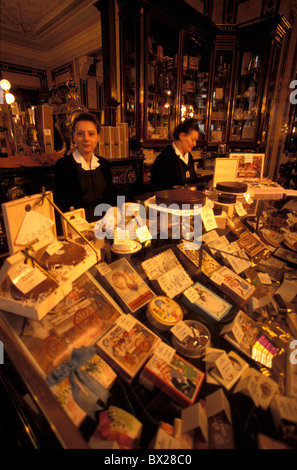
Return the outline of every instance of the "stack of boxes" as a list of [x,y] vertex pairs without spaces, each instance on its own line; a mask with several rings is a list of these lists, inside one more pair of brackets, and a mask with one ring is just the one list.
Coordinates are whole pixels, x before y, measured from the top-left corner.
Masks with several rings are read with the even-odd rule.
[[102,126],[101,129],[99,145],[99,155],[108,159],[112,159],[128,157],[129,155],[129,142],[128,123],[120,123],[116,126]]

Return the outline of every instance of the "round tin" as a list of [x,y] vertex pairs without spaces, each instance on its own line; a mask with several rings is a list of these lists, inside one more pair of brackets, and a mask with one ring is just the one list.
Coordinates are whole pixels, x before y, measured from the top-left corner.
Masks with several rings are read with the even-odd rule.
[[179,304],[173,300],[165,296],[157,296],[150,300],[147,309],[147,317],[151,324],[157,328],[161,330],[168,330],[174,326],[178,322],[183,319],[183,311]]
[[172,344],[174,348],[179,353],[184,356],[189,357],[194,357],[196,358],[201,356],[204,354],[206,347],[210,347],[211,336],[209,331],[206,326],[199,322],[195,320],[186,320],[183,322],[189,326],[192,331],[192,335],[187,336],[182,342],[173,335],[172,338]]

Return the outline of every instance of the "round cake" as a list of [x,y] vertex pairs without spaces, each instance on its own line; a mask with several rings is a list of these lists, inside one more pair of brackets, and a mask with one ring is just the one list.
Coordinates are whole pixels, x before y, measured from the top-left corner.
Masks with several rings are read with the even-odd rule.
[[63,247],[62,247],[52,255],[49,255],[46,251],[43,255],[39,261],[42,266],[48,269],[54,268],[58,266],[74,266],[78,264],[83,261],[86,255],[86,250],[82,245],[69,241],[62,241]]
[[157,328],[161,330],[168,330],[174,326],[178,322],[183,319],[183,311],[179,304],[173,300],[165,296],[157,296],[150,300],[147,309],[147,317],[151,324]]
[[231,182],[225,181],[227,182],[218,182],[216,185],[216,187],[217,191],[229,193],[233,193],[238,194],[245,193],[247,190],[247,184],[242,183],[238,182]]
[[48,295],[55,290],[58,286],[58,284],[53,280],[49,278],[43,281],[28,292],[24,293],[20,290],[13,284],[11,284],[10,289],[10,293],[12,297],[16,300],[22,301],[31,299],[37,301],[41,295]]
[[173,189],[157,191],[155,195],[156,195],[156,204],[164,204],[168,205],[173,204],[177,204],[181,209],[183,204],[189,204],[191,209],[195,204],[200,204],[204,207],[206,197],[202,191],[196,191],[192,190],[187,187],[182,187]]
[[236,195],[234,194],[223,193],[219,193],[218,198],[218,202],[225,204],[234,204],[236,201]]

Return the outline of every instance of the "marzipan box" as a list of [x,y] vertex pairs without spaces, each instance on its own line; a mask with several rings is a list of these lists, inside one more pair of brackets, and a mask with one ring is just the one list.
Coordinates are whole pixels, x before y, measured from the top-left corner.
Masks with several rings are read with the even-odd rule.
[[[55,277],[62,277],[73,281],[97,263],[100,259],[100,250],[94,249],[87,244],[82,246],[71,240],[67,240],[61,241],[56,239],[55,209],[50,203],[54,201],[52,192],[48,191],[45,198],[40,194],[29,196],[2,204],[2,208],[10,256],[29,246],[32,250],[31,255],[35,257],[38,252],[38,261]],[[72,256],[76,263],[63,263],[63,257]],[[57,259],[56,265],[49,265],[49,260],[53,261],[53,259]],[[47,252],[44,264],[43,262],[43,255]],[[43,253],[40,251],[43,246]]]
[[22,316],[34,319],[40,320],[66,296],[72,289],[72,283],[70,279],[60,278],[59,282],[50,277],[45,271],[39,269],[37,266],[33,267],[31,263],[25,263],[25,259],[26,255],[22,252],[17,252],[5,260],[0,271],[0,301],[1,309]]

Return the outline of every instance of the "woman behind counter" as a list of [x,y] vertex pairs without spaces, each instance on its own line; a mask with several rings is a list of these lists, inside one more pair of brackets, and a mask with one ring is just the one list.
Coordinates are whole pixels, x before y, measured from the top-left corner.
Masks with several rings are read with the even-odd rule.
[[58,160],[55,166],[54,203],[64,212],[68,212],[72,206],[75,209],[84,208],[87,221],[92,222],[97,219],[94,216],[94,210],[97,205],[101,203],[111,204],[111,206],[116,204],[116,190],[112,180],[112,174],[108,163],[104,157],[94,155],[94,151],[99,141],[100,129],[100,125],[92,114],[88,113],[81,113],[74,119],[72,128],[73,132],[73,139],[76,147],[72,154],[68,154]]
[[193,158],[191,154],[191,150],[195,146],[199,136],[199,127],[196,119],[188,119],[179,124],[173,131],[173,140],[172,144],[165,147],[161,153],[156,158],[151,168],[151,182],[152,190],[156,191],[166,189],[171,189],[177,185],[195,184],[197,182],[197,178],[194,167]]

